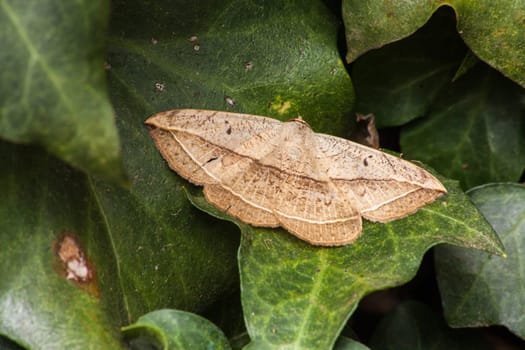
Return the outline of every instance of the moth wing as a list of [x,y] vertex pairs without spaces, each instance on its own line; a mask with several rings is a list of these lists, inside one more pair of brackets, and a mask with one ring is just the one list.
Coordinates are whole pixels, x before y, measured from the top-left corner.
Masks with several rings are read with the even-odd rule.
[[315,161],[315,149],[311,148],[313,133],[310,128],[300,123],[291,122],[281,124],[277,129],[267,130],[254,136],[227,154],[205,166],[220,177],[220,182],[215,185],[206,185],[204,191],[208,201],[243,221],[258,226],[282,226],[300,238],[316,245],[340,245],[352,242],[361,234],[361,219],[358,212],[345,197],[330,182],[328,178],[319,175]]
[[182,109],[184,110],[172,110],[158,113],[147,119],[145,123],[151,127],[150,133],[162,155],[167,160],[170,167],[183,177],[198,185],[215,183],[219,180],[202,167],[209,162],[219,158],[257,136],[266,132],[274,130],[282,123],[276,120],[269,118],[234,113],[200,110]]
[[385,222],[400,218],[410,214],[444,194],[446,190],[443,186],[432,174],[410,162],[371,148],[337,137],[321,134],[315,134],[318,152],[319,162],[334,185],[349,196],[353,204],[364,218],[373,221]]
[[300,238],[316,245],[339,245],[349,243],[355,240],[361,232],[361,218],[357,211],[337,190],[330,188],[331,184],[317,181],[281,171],[277,169],[251,162],[244,171],[240,172],[236,178],[232,178],[213,185],[205,185],[204,192],[208,201],[221,209],[245,222],[258,226],[272,227],[281,226]]
[[290,175],[281,185],[275,212],[282,226],[298,237],[314,245],[334,246],[347,244],[356,240],[362,231],[362,223],[360,214],[354,206],[329,182],[322,182],[296,175]]
[[185,109],[173,110],[158,113],[147,119],[145,123],[150,126],[174,132],[177,131],[186,133],[203,139],[213,144],[223,148],[233,149],[237,147],[248,139],[266,130],[278,128],[283,123],[275,119],[252,115],[218,111]]

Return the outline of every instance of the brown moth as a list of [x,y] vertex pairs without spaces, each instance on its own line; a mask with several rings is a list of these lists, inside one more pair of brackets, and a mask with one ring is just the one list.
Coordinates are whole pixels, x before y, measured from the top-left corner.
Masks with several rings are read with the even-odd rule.
[[362,217],[371,221],[386,222],[404,217],[446,193],[444,186],[432,175],[414,164],[372,148],[337,137],[313,132],[309,125],[300,118],[284,122],[260,116],[207,110],[182,109],[162,112],[150,117],[145,123],[151,127],[150,132],[158,148],[173,170],[194,184],[204,186],[204,194],[208,202],[244,222],[254,226],[271,227],[281,226],[301,239],[314,245],[335,246],[343,245],[356,241],[362,230]]

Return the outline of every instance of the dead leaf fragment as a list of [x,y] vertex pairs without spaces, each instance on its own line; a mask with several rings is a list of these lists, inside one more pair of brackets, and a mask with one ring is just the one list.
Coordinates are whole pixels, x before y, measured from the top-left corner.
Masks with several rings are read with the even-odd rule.
[[372,221],[385,222],[401,218],[413,212],[447,192],[436,178],[423,169],[409,162],[374,149],[341,138],[313,132],[309,125],[300,118],[284,122],[259,116],[216,111],[184,109],[161,112],[149,118],[145,123],[151,127],[150,132],[158,148],[173,170],[194,184],[204,186],[204,195],[209,202],[242,221],[256,226],[271,227],[281,226],[301,239],[315,245],[337,246],[354,242],[362,231],[362,217]]
[[360,114],[356,114],[356,121],[355,128],[350,138],[354,141],[359,143],[373,148],[378,149],[380,145],[379,134],[375,125],[375,118],[374,114],[370,114],[364,115]]

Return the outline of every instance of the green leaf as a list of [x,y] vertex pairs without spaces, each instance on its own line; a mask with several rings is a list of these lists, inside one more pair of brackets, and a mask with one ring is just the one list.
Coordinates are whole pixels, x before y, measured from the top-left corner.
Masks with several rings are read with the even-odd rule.
[[[0,333],[32,348],[50,348],[50,342],[61,348],[87,348],[89,343],[95,349],[117,348],[115,334],[117,324],[127,323],[157,306],[177,306],[192,310],[200,310],[238,282],[235,250],[238,245],[238,234],[229,234],[227,225],[217,225],[217,221],[194,209],[177,192],[166,194],[170,181],[157,189],[153,186],[161,181],[136,177],[133,193],[88,179],[37,149],[1,143],[0,156],[5,168],[0,174],[0,184],[6,191],[0,206],[0,223],[2,247],[0,251],[0,311]],[[70,232],[79,238],[95,271],[96,283],[80,284],[81,290],[66,280],[59,274],[63,269],[54,248],[55,242],[66,232]],[[135,151],[154,160],[159,168],[163,165],[155,158],[157,152],[151,144],[148,153]],[[127,138],[134,142],[143,142],[149,137],[134,130],[141,140]],[[20,323],[25,317],[32,322]],[[140,124],[138,130],[146,132]]]
[[432,14],[440,5],[440,1],[429,2],[422,0],[417,0],[409,2],[387,2],[376,0],[367,1],[351,0],[343,0],[342,5],[342,16],[344,21],[347,50],[346,58],[347,62],[351,62],[364,53],[372,49],[378,48],[384,45],[408,36],[424,25],[425,22],[430,18]]
[[435,1],[418,0],[407,2],[402,2],[374,0],[372,1],[344,0],[342,8],[348,52],[346,58],[349,63],[365,52],[403,38],[413,33],[426,22],[437,8],[445,4],[451,6],[456,13],[458,32],[466,43],[478,57],[521,85],[525,87],[525,46],[521,45],[525,32],[523,24],[525,17],[525,9],[522,3],[511,0],[493,1],[489,0],[471,1],[466,2],[459,0],[447,1],[443,0]]
[[468,72],[480,61],[471,51],[467,51],[467,52],[462,61],[461,64],[457,70],[452,81],[454,82],[455,81]]
[[481,59],[520,85],[525,87],[525,47],[521,44],[525,35],[525,7],[522,2],[517,2],[513,0],[505,0],[495,1],[487,0],[467,2],[456,0],[457,5],[453,6],[458,15],[458,31],[471,50]]
[[[119,310],[124,324],[128,324],[147,312],[163,308],[175,308],[193,311],[200,311],[238,283],[236,252],[239,242],[238,230],[232,225],[226,225],[194,209],[186,199],[182,188],[183,180],[167,169],[141,120],[137,122],[137,112],[142,120],[140,112],[127,109],[126,101],[116,96],[114,100],[117,109],[122,116],[118,124],[123,142],[123,158],[126,171],[130,174],[132,187],[124,188],[93,180],[91,184],[94,197],[104,217],[108,238],[111,243],[108,249],[114,255],[117,272],[106,273],[103,284],[108,292],[115,291],[112,287],[117,279],[120,292],[111,295],[112,308]],[[101,259],[105,260],[104,256],[108,252],[100,251]]]
[[525,283],[523,276],[524,274],[523,258],[525,246],[525,186],[516,184],[491,184],[472,189],[469,194],[476,205],[498,233],[507,250],[508,258],[503,259],[478,252],[447,246],[437,247],[435,254],[438,282],[442,297],[445,316],[449,324],[454,327],[472,327],[498,324],[503,325],[522,338],[525,338],[525,322],[522,317],[525,312],[524,295],[522,287]]
[[[2,246],[0,253],[0,332],[20,345],[32,349],[120,349],[120,344],[114,321],[105,314],[99,290],[96,281],[98,266],[89,249],[90,238],[100,240],[99,233],[105,231],[100,222],[90,213],[94,208],[85,184],[85,178],[60,162],[34,147],[16,146],[0,141],[0,162],[4,165],[0,175],[0,187],[4,190],[0,206],[0,239]],[[79,283],[66,279],[66,268],[56,252],[57,241],[66,233],[75,236],[83,246],[95,277],[91,282]]]
[[371,339],[371,347],[375,350],[396,350],[400,349],[423,350],[429,349],[440,350],[477,350],[490,348],[484,340],[481,333],[475,330],[455,330],[448,328],[441,316],[437,315],[424,304],[417,302],[406,302],[396,307],[393,311],[382,320]]
[[337,43],[338,22],[320,2],[280,1],[249,2],[237,0],[226,3],[203,1],[178,1],[175,8],[172,1],[157,1],[154,5],[140,1],[114,1],[109,60],[111,67],[110,74],[113,88],[126,104],[135,103],[135,122],[142,122],[151,114],[164,110],[180,108],[198,108],[244,112],[274,117],[283,120],[301,115],[320,131],[342,134],[349,123],[344,114],[352,110],[354,97],[352,85],[338,52]]
[[126,179],[121,165],[118,135],[114,122],[114,116],[108,97],[102,59],[104,51],[105,35],[108,17],[108,6],[106,1],[85,0],[70,2],[59,2],[51,0],[34,0],[26,1],[0,0],[0,58],[3,73],[0,82],[0,137],[14,142],[37,143],[74,166],[87,172],[115,182],[122,182]]
[[[362,236],[353,244],[335,248],[324,248],[311,246],[297,239],[282,229],[264,229],[238,223],[242,233],[239,261],[241,276],[241,295],[248,332],[252,341],[247,349],[271,349],[284,346],[302,348],[329,349],[334,343],[340,331],[357,306],[363,296],[373,291],[403,284],[414,276],[424,253],[438,242],[485,250],[494,254],[503,254],[503,248],[494,232],[454,181],[442,180],[449,193],[411,216],[386,224],[365,222]],[[228,220],[235,221],[206,202],[201,193],[192,188],[188,192],[193,204],[211,215]]]
[[449,12],[438,11],[425,26],[410,37],[402,41],[390,44],[379,50],[370,51],[355,61],[352,66],[352,77],[357,97],[355,110],[362,113],[375,113],[377,127],[394,126],[401,125],[425,114],[437,96],[446,85],[450,83],[466,51],[465,46],[457,34],[454,20],[450,17]]
[[525,90],[509,81],[483,64],[464,75],[442,94],[427,117],[401,131],[401,148],[406,157],[420,160],[429,164],[448,177],[461,180],[462,187],[467,188],[493,181],[518,181],[525,168],[525,120],[522,116],[525,105]]
[[333,349],[336,350],[370,350],[369,348],[362,344],[352,339],[347,337],[342,336],[340,337],[339,337]]
[[219,328],[209,321],[201,317],[194,314],[177,310],[171,310],[166,309],[155,311],[142,316],[133,324],[122,329],[126,337],[136,337],[141,335],[141,333],[146,333],[149,337],[153,333],[156,339],[160,341],[162,349],[170,350],[173,349],[231,349],[227,339]]
[[244,332],[243,333],[236,335],[236,336],[229,339],[230,343],[231,346],[233,350],[240,350],[244,348],[248,343],[249,345],[250,339],[248,333]]
[[[186,2],[158,2],[146,5],[140,1],[114,1],[108,62],[112,65],[109,72],[112,100],[119,117],[117,121],[122,138],[122,151],[126,170],[130,175],[132,187],[124,189],[93,181],[95,195],[104,215],[111,237],[111,248],[116,256],[123,301],[116,292],[111,305],[121,311],[123,322],[129,322],[147,312],[166,307],[197,311],[206,306],[236,282],[235,250],[238,244],[237,230],[230,226],[222,224],[193,209],[182,192],[183,181],[169,169],[156,149],[143,122],[151,114],[161,110],[184,107],[233,110],[270,114],[283,118],[296,117],[298,112],[324,130],[342,133],[345,120],[342,110],[352,110],[352,85],[338,55],[336,43],[337,23],[319,3],[281,2],[258,4],[236,2],[229,5]],[[225,95],[235,99],[234,107],[225,103]],[[257,11],[259,18],[245,16],[246,11]],[[105,285],[109,287],[114,276],[109,273]],[[173,23],[177,23],[177,33],[172,35]],[[251,69],[245,65],[249,60],[252,64]]]
[[0,348],[3,350],[23,350],[25,349],[7,338],[0,336]]

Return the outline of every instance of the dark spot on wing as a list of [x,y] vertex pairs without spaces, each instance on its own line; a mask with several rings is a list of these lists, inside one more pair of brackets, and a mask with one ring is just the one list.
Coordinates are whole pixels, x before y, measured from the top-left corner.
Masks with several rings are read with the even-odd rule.
[[368,158],[372,158],[373,156],[374,155],[370,155],[366,157],[363,159],[363,162],[364,166],[368,166],[369,165],[367,157]]
[[218,157],[213,157],[209,159],[204,163],[207,164],[218,159]]

